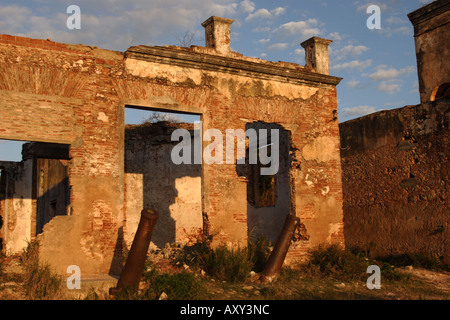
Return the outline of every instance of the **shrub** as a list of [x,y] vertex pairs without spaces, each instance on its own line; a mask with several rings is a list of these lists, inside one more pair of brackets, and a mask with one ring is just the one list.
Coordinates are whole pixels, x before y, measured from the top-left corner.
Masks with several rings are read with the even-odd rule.
[[262,272],[264,269],[271,252],[270,248],[270,244],[264,236],[257,236],[254,240],[250,240],[248,244],[249,256],[252,262],[253,266],[253,271],[258,272]]
[[209,275],[215,278],[223,281],[224,280],[230,282],[243,282],[247,277],[252,269],[253,265],[249,256],[247,248],[231,250],[224,245],[222,245],[215,249],[211,249],[206,256],[201,257],[200,264],[203,270]]
[[390,281],[399,281],[405,279],[409,279],[409,276],[404,274],[399,273],[390,263],[383,262],[385,263],[382,263],[380,268],[382,279]]
[[166,273],[162,274],[155,274],[143,296],[144,299],[158,299],[164,291],[167,295],[169,300],[188,300],[199,299],[205,291],[203,286],[193,273],[182,271],[184,272],[171,274]]
[[310,261],[306,264],[306,269],[315,274],[316,273],[334,278],[338,280],[353,280],[366,278],[366,272],[368,264],[364,258],[355,255],[339,246],[340,245],[320,245],[317,249],[312,251]]
[[256,263],[260,265],[263,258],[263,254],[260,250],[262,244],[247,247],[245,248],[229,249],[226,245],[222,245],[214,249],[210,248],[210,241],[199,242],[192,246],[188,247],[184,247],[182,251],[177,254],[176,263],[184,263],[194,268],[200,269],[210,276],[222,281],[235,282],[240,282],[245,280]]

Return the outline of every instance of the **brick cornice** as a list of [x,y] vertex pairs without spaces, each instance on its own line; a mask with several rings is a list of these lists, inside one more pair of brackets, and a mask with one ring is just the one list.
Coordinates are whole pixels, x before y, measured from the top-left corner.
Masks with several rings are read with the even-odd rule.
[[285,82],[290,82],[294,84],[307,83],[313,85],[323,84],[336,86],[343,78],[320,74],[301,69],[287,68],[270,64],[260,63],[218,55],[207,54],[167,47],[155,46],[141,46],[129,48],[125,53],[125,57],[128,58],[166,64],[218,72],[222,72],[262,79],[269,80],[275,80]]

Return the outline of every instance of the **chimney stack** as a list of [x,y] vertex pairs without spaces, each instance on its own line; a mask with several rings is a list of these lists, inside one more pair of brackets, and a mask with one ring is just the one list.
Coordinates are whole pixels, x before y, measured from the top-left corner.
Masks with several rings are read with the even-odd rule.
[[323,39],[318,37],[313,37],[300,44],[305,50],[305,55],[306,67],[310,68],[317,73],[329,75],[329,60],[328,47],[332,40]]
[[202,23],[202,25],[205,29],[205,42],[206,47],[215,49],[217,53],[224,55],[228,55],[231,51],[230,44],[230,26],[234,20],[215,16],[212,16]]

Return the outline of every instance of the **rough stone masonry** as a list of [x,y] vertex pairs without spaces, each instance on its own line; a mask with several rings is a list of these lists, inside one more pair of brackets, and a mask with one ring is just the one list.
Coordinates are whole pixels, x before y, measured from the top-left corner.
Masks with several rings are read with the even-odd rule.
[[[343,243],[343,223],[339,128],[338,129],[336,87],[341,78],[328,75],[328,45],[332,41],[314,37],[302,43],[306,54],[306,66],[284,62],[272,62],[246,57],[232,50],[230,44],[230,19],[211,17],[202,24],[205,28],[206,46],[177,47],[173,46],[134,46],[123,53],[81,45],[74,45],[10,35],[0,35],[0,139],[6,139],[69,145],[69,159],[60,159],[68,169],[69,199],[65,214],[56,214],[37,236],[36,220],[39,192],[33,189],[46,170],[31,170],[31,189],[21,198],[28,206],[12,205],[15,196],[12,190],[1,199],[2,216],[17,220],[6,228],[22,227],[20,234],[8,229],[4,242],[10,253],[19,252],[26,244],[26,240],[38,239],[40,243],[40,258],[65,274],[68,265],[79,265],[82,274],[119,273],[121,266],[121,253],[123,240],[128,247],[135,228],[140,206],[157,206],[156,202],[128,205],[134,198],[144,198],[142,194],[126,191],[124,163],[125,141],[124,108],[129,107],[196,114],[201,117],[202,129],[215,128],[225,133],[227,129],[245,129],[250,126],[275,126],[283,131],[286,143],[286,169],[281,178],[274,177],[271,184],[284,183],[283,196],[277,197],[277,187],[267,203],[256,192],[251,202],[247,192],[255,192],[258,178],[241,172],[235,164],[202,164],[200,169],[201,187],[201,208],[193,219],[203,221],[202,228],[214,236],[214,245],[225,243],[232,246],[246,246],[249,230],[249,212],[262,209],[273,224],[259,228],[277,235],[287,214],[292,214],[300,218],[311,238],[291,247],[287,259],[293,261],[300,259],[311,249],[321,243]],[[184,227],[182,219],[173,223],[176,232]],[[162,224],[155,227],[155,233],[165,233]],[[10,246],[13,237],[21,237],[14,246]],[[49,208],[56,208],[57,204],[48,203]],[[177,179],[184,177],[168,176]]]

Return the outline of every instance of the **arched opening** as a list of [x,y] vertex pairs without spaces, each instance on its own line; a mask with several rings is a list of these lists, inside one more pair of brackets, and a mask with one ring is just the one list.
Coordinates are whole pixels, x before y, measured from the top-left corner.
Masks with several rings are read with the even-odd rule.
[[430,98],[430,101],[434,101],[440,99],[450,96],[450,83],[445,83],[436,87],[433,91]]

